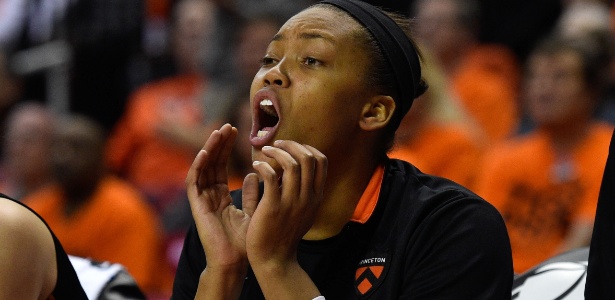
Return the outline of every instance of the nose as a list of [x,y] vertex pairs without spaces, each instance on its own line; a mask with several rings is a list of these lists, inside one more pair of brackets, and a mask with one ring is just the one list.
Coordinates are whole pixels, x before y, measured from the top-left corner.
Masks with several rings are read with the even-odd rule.
[[269,86],[272,85],[282,87],[288,87],[290,83],[289,77],[286,73],[283,62],[280,62],[275,66],[266,71],[263,78],[265,86]]

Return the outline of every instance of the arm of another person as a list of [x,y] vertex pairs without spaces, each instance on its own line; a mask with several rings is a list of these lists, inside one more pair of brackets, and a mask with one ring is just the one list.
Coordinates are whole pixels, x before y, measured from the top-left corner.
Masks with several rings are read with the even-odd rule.
[[0,300],[19,299],[45,299],[49,297],[54,289],[57,279],[57,271],[54,242],[51,234],[43,222],[28,209],[12,201],[0,197],[0,240],[3,244],[0,248],[0,283]]

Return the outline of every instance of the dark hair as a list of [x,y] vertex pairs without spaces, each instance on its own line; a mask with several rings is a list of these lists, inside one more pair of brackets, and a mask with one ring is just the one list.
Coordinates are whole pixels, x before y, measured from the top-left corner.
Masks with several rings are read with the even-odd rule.
[[[389,95],[397,100],[400,96],[397,89],[395,75],[383,53],[378,43],[375,39],[364,26],[360,26],[360,29],[355,36],[358,43],[364,47],[371,59],[371,63],[368,67],[367,75],[365,79],[367,85],[375,88],[377,92],[385,95]],[[377,152],[384,156],[392,149],[395,138],[395,134],[400,122],[389,122],[385,128]],[[400,14],[388,12],[383,10],[404,32],[415,48],[420,60],[421,56],[420,50],[412,37],[413,21]],[[332,5],[321,4],[317,4],[317,6],[336,11],[342,14],[360,25],[360,23],[356,21],[344,11]],[[422,77],[417,91],[415,91],[415,98],[423,94],[427,88],[427,84]],[[400,120],[404,117],[401,109],[395,109],[394,113],[391,120]],[[409,81],[408,84],[413,84]]]

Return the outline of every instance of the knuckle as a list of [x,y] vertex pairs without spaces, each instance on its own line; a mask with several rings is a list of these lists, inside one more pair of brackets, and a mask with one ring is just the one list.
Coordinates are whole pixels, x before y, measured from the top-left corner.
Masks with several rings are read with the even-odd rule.
[[261,175],[269,181],[276,181],[278,180],[277,176],[275,172],[266,172],[268,173]]
[[286,170],[292,172],[296,172],[300,171],[301,167],[301,166],[298,162],[293,160],[294,161],[289,162],[288,166],[287,167],[288,170]]
[[316,157],[317,163],[321,165],[325,165],[326,166],[328,162],[327,156],[326,158],[324,155],[320,155]]
[[314,164],[315,160],[316,162],[316,157],[311,153],[307,153],[301,157],[301,163],[304,164]]

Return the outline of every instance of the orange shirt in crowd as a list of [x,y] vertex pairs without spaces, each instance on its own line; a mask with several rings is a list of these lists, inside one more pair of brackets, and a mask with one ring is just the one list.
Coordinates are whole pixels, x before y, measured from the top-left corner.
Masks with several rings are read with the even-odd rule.
[[426,125],[419,130],[418,135],[411,140],[403,144],[397,144],[388,157],[401,159],[410,162],[423,172],[434,175],[450,179],[469,188],[471,187],[480,161],[481,149],[475,142],[469,132],[458,126],[450,124],[440,124],[432,123]]
[[503,143],[486,153],[482,171],[477,181],[477,193],[495,206],[502,214],[506,222],[512,244],[514,271],[520,273],[555,255],[567,235],[570,224],[577,221],[593,223],[601,181],[606,162],[610,140],[613,130],[611,125],[599,123],[593,125],[590,132],[584,140],[579,142],[566,160],[556,161],[556,156],[547,135],[538,131]]
[[115,262],[124,265],[145,293],[152,294],[170,294],[173,275],[164,257],[162,232],[155,213],[136,189],[119,179],[112,177],[105,177],[90,200],[69,217],[66,214],[66,203],[59,187],[54,185],[43,188],[23,199],[25,203],[42,216],[57,236],[68,254],[103,261]]
[[129,100],[125,114],[120,120],[111,135],[107,147],[107,161],[112,169],[138,187],[149,199],[153,199],[158,210],[162,210],[169,202],[183,195],[185,177],[196,154],[194,150],[188,147],[182,146],[163,138],[157,134],[157,127],[162,120],[172,118],[174,122],[183,122],[187,126],[191,126],[201,124],[203,117],[203,108],[197,95],[203,87],[203,78],[197,75],[182,75],[148,84],[136,91]]
[[509,49],[495,45],[482,45],[476,47],[463,58],[450,78],[451,85],[455,94],[468,114],[474,119],[482,130],[488,144],[500,141],[512,135],[517,128],[520,118],[519,105],[517,100],[520,76],[520,69],[514,55]]

